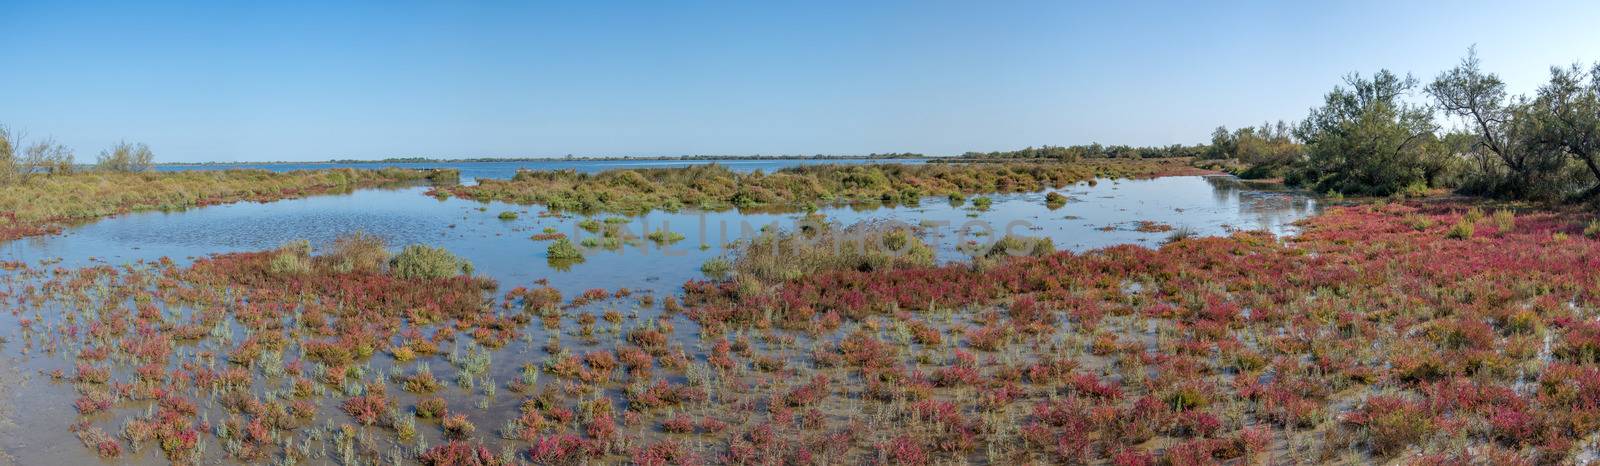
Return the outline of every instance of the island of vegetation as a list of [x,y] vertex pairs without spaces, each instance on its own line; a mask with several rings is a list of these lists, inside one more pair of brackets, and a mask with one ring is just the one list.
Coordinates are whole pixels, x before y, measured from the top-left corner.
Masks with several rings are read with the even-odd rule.
[[594,174],[565,170],[522,170],[509,180],[480,179],[476,184],[437,188],[433,193],[483,201],[493,200],[526,204],[542,204],[559,211],[641,213],[653,210],[754,208],[797,209],[827,203],[883,202],[913,204],[926,196],[1029,192],[1100,178],[1132,178],[1209,172],[1191,166],[1187,158],[1161,159],[1091,159],[1057,162],[1032,161],[1001,164],[827,164],[791,167],[769,172],[740,173],[716,164],[675,168],[610,170]]

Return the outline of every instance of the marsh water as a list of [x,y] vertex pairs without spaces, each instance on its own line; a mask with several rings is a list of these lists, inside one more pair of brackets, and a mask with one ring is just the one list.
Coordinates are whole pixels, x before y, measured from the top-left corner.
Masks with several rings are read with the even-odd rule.
[[[544,215],[543,207],[428,197],[422,185],[264,203],[239,203],[172,212],[148,212],[123,215],[68,229],[59,235],[31,238],[0,244],[0,259],[72,268],[100,264],[120,264],[166,257],[182,263],[210,254],[268,249],[302,237],[320,248],[342,234],[363,231],[383,237],[393,249],[412,242],[440,246],[474,263],[476,273],[498,279],[502,290],[546,280],[569,297],[591,288],[626,289],[666,296],[678,293],[686,280],[704,278],[699,268],[707,260],[732,253],[728,245],[766,226],[790,228],[805,215],[797,212],[701,211],[657,212],[626,218],[624,230],[638,236],[664,228],[683,234],[684,240],[664,245],[641,239],[617,249],[585,248],[585,261],[561,266],[546,259],[547,242],[529,238],[550,228],[578,241],[595,235],[578,227],[585,215]],[[830,222],[845,225],[866,221],[895,221],[918,227],[941,261],[965,261],[962,243],[991,241],[1006,233],[1050,237],[1058,248],[1080,251],[1120,244],[1158,245],[1171,233],[1138,228],[1143,221],[1210,236],[1238,230],[1264,230],[1279,234],[1294,234],[1293,222],[1319,211],[1317,200],[1302,193],[1249,184],[1228,176],[1188,176],[1138,180],[1094,180],[1056,190],[1070,199],[1063,207],[1046,207],[1045,192],[991,196],[993,203],[985,212],[941,198],[927,198],[915,205],[826,206],[817,210]],[[0,362],[0,384],[9,391],[0,446],[20,464],[50,463],[85,464],[101,462],[92,451],[80,445],[68,430],[76,416],[71,389],[52,386],[46,371],[71,367],[58,358],[23,355],[20,343],[5,344]],[[514,373],[520,362],[538,356],[536,337],[497,351],[493,372],[497,380]],[[480,426],[499,426],[493,412],[515,411],[516,396],[503,396],[484,410],[468,410]],[[466,177],[510,177],[511,170],[466,171]],[[146,453],[117,460],[164,463],[159,454]],[[17,320],[6,315],[1,332],[10,339],[16,333]],[[517,219],[501,220],[501,212],[517,212]],[[448,367],[437,367],[440,376],[449,377]]]
[[[584,262],[562,266],[546,261],[546,242],[530,239],[549,228],[578,242],[596,235],[577,227],[584,215],[543,215],[542,207],[428,197],[421,186],[395,189],[376,189],[268,203],[240,203],[174,212],[147,212],[124,215],[70,229],[60,235],[30,238],[0,245],[0,260],[35,262],[59,259],[64,267],[170,258],[181,263],[210,254],[269,249],[300,238],[322,247],[343,234],[362,231],[383,237],[392,247],[416,243],[441,246],[473,263],[477,272],[499,280],[502,286],[522,286],[543,278],[568,295],[592,288],[647,290],[662,293],[675,292],[686,280],[703,278],[699,268],[706,260],[731,252],[730,245],[766,227],[793,228],[805,214],[740,211],[655,212],[627,218],[623,230],[636,237],[665,228],[683,235],[684,240],[666,245],[643,240],[612,249],[586,248]],[[1007,233],[1050,238],[1058,248],[1080,251],[1120,244],[1159,245],[1171,232],[1139,230],[1140,221],[1209,236],[1240,230],[1264,230],[1279,234],[1294,233],[1293,222],[1317,211],[1317,202],[1305,194],[1249,185],[1227,176],[1191,176],[1136,180],[1099,180],[1072,185],[1058,191],[1070,199],[1056,210],[1045,206],[1045,192],[991,196],[993,204],[980,212],[968,202],[956,207],[945,198],[926,198],[916,205],[858,205],[825,207],[817,210],[830,222],[845,226],[865,221],[892,221],[919,227],[941,261],[966,259],[958,245],[989,242]],[[517,212],[516,220],[500,220],[502,212]]]

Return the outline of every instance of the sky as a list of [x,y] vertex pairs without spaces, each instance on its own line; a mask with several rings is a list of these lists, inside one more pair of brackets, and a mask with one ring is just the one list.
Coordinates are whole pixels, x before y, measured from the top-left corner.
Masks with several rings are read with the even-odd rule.
[[0,122],[33,138],[50,137],[75,149],[81,162],[120,140],[148,143],[160,162],[325,160],[421,156],[444,158],[720,154],[848,154],[916,152],[932,155],[1086,143],[1152,145],[1204,143],[1214,127],[1299,119],[1348,73],[1388,69],[1430,80],[1476,45],[1485,68],[1501,75],[1514,93],[1531,93],[1547,78],[1549,66],[1600,60],[1600,2],[1133,2],[1000,1],[616,2],[23,2],[0,0]]

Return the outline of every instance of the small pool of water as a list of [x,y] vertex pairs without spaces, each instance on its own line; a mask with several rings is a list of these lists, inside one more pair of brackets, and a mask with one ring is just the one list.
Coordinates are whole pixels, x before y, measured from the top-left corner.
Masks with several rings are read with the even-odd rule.
[[[59,258],[65,267],[169,258],[182,262],[214,253],[263,250],[303,237],[319,247],[344,234],[362,230],[385,238],[393,249],[413,242],[443,247],[473,262],[478,273],[498,279],[503,287],[523,286],[543,277],[567,294],[593,288],[648,290],[663,293],[677,292],[685,280],[701,278],[700,264],[729,252],[727,244],[771,224],[791,229],[803,215],[741,212],[657,212],[630,218],[624,229],[638,235],[664,228],[683,234],[684,240],[664,247],[645,240],[616,250],[588,249],[585,261],[565,268],[553,267],[546,259],[547,242],[529,238],[549,227],[578,240],[595,235],[577,228],[582,216],[540,216],[541,207],[450,199],[441,201],[424,195],[421,187],[388,190],[373,190],[268,203],[242,203],[173,212],[150,212],[125,215],[66,230],[62,235],[31,238],[0,244],[0,259],[31,262]],[[993,205],[984,213],[973,210],[970,200],[957,208],[944,198],[926,198],[917,206],[833,206],[818,211],[842,226],[875,219],[928,226],[924,239],[934,246],[941,261],[966,259],[956,246],[970,241],[989,242],[1009,231],[1021,235],[1051,237],[1058,248],[1079,251],[1126,243],[1156,246],[1170,233],[1137,230],[1140,221],[1149,221],[1206,235],[1220,235],[1236,230],[1265,230],[1278,234],[1293,234],[1293,222],[1319,210],[1316,200],[1302,193],[1246,184],[1227,176],[1194,176],[1076,183],[1058,191],[1071,199],[1059,209],[1046,208],[1045,192],[992,196]],[[519,213],[516,221],[497,218],[505,210]]]

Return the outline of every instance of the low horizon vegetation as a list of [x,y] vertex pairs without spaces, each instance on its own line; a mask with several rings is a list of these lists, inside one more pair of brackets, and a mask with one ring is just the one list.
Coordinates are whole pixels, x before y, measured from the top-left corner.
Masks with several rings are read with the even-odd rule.
[[151,210],[173,210],[246,201],[265,202],[328,193],[348,192],[354,189],[412,182],[452,183],[460,175],[454,170],[421,170],[386,168],[376,170],[354,169],[329,169],[310,171],[271,172],[264,170],[149,172],[90,171],[52,174],[10,184],[0,191],[0,241],[53,233],[66,226],[122,213]]

